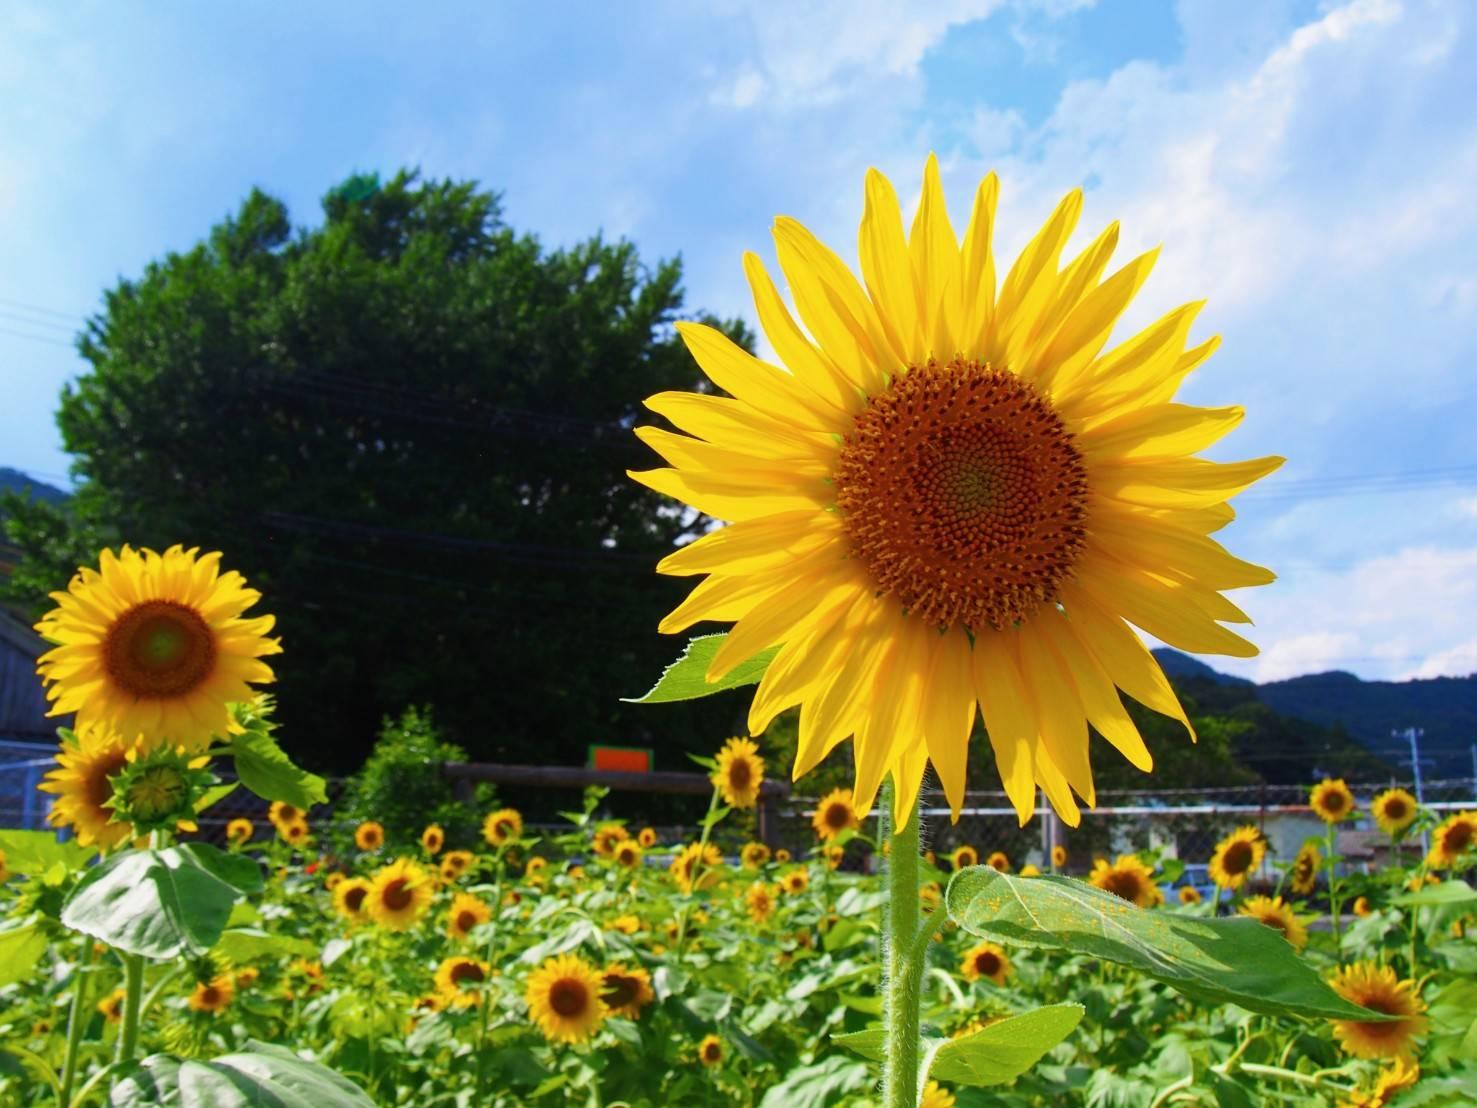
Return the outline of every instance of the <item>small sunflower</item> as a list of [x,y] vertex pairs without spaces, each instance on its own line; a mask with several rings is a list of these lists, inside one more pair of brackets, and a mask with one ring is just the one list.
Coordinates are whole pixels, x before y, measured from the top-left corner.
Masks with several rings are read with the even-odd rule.
[[846,849],[840,844],[832,843],[825,845],[822,851],[822,855],[829,870],[833,871],[838,870],[844,859]]
[[529,858],[524,867],[524,879],[533,882],[541,880],[546,873],[549,861],[544,857],[537,854]]
[[623,963],[617,962],[606,967],[602,976],[601,998],[611,1016],[623,1016],[635,1019],[639,1017],[641,1009],[654,1001],[655,997],[649,973],[640,966],[627,966]]
[[131,826],[115,819],[111,806],[113,788],[110,779],[122,773],[128,762],[128,754],[133,745],[125,742],[114,732],[95,727],[85,731],[67,733],[55,757],[57,767],[47,773],[39,790],[57,795],[47,816],[48,824],[59,827],[70,827],[82,846],[95,845],[102,849],[116,847],[131,837]]
[[1204,901],[1199,891],[1193,886],[1187,885],[1179,887],[1178,894],[1178,900],[1181,905],[1189,906],[1198,905]]
[[462,956],[452,956],[444,959],[437,968],[435,975],[436,990],[451,1007],[469,1007],[478,1003],[481,993],[477,987],[489,980],[491,967],[489,963]]
[[1011,965],[1003,949],[996,944],[983,940],[966,952],[961,960],[960,973],[967,981],[974,982],[982,978],[989,979],[997,985],[1002,985],[1011,971]]
[[1121,855],[1111,864],[1104,858],[1097,859],[1093,869],[1087,879],[1091,885],[1145,908],[1154,906],[1159,900],[1161,895],[1154,881],[1153,870],[1139,859],[1136,854]]
[[228,842],[235,845],[243,845],[253,837],[255,830],[254,824],[250,819],[242,818],[236,818],[229,821],[226,828],[226,837]]
[[468,893],[457,893],[449,909],[447,919],[447,929],[449,937],[455,940],[465,939],[475,927],[490,920],[492,916],[491,907],[481,899]]
[[241,618],[261,597],[238,573],[219,574],[219,552],[197,557],[198,548],[171,547],[162,555],[148,549],[136,551],[125,545],[118,555],[103,549],[98,572],[84,566],[65,591],[50,594],[58,605],[35,625],[42,637],[58,645],[39,659],[36,668],[46,685],[52,716],[76,712],[79,731],[101,723],[123,733],[204,749],[213,736],[233,729],[229,704],[253,699],[253,685],[274,681],[273,672],[260,658],[280,652],[279,641],[266,637],[275,624],[272,616]]
[[1332,824],[1348,818],[1354,813],[1356,805],[1354,798],[1347,784],[1341,779],[1326,778],[1312,788],[1309,803],[1311,808],[1324,822]]
[[955,1108],[957,1100],[951,1092],[945,1089],[935,1080],[929,1080],[925,1085],[918,1103],[918,1108]]
[[599,857],[609,858],[613,856],[617,844],[627,839],[628,834],[622,825],[614,823],[603,823],[594,830],[592,841],[592,848]]
[[238,991],[250,988],[256,984],[260,977],[260,970],[253,966],[245,966],[234,970],[232,975],[234,985]]
[[520,839],[523,831],[523,820],[520,812],[513,809],[502,809],[491,813],[485,818],[483,826],[483,835],[486,842],[493,847],[504,847]]
[[1355,899],[1351,909],[1354,915],[1359,918],[1368,918],[1372,913],[1372,908],[1367,897],[1360,896]]
[[356,846],[362,851],[378,851],[384,844],[384,830],[382,825],[376,821],[364,821],[357,826],[354,835]]
[[1031,877],[1040,876],[1041,872],[1038,866],[1028,863],[1021,867],[1018,875],[1021,877]]
[[96,1008],[108,1024],[115,1024],[121,1022],[126,998],[126,991],[122,988],[117,988],[97,1002]]
[[433,888],[428,874],[418,865],[404,858],[400,858],[376,872],[371,881],[365,907],[370,917],[386,930],[403,931],[415,924],[428,908],[433,895]]
[[220,1013],[232,1003],[235,995],[235,984],[232,974],[227,973],[217,975],[209,981],[197,983],[188,1001],[188,1007],[194,1011],[215,1014]]
[[1414,1038],[1424,1033],[1428,1022],[1422,1014],[1426,1007],[1415,991],[1413,982],[1398,979],[1392,968],[1366,961],[1340,968],[1329,981],[1334,991],[1354,1004],[1398,1019],[1383,1022],[1333,1021],[1333,1031],[1347,1054],[1362,1058],[1413,1058]]
[[838,787],[819,800],[811,821],[818,837],[824,841],[831,841],[847,829],[856,830],[860,828],[860,820],[853,803],[852,790]]
[[788,864],[792,859],[791,853],[787,848],[781,847],[775,850],[773,858],[777,864]]
[[712,1068],[716,1067],[722,1063],[724,1055],[724,1048],[722,1042],[717,1035],[710,1033],[702,1039],[698,1046],[698,1056],[700,1061],[705,1067]]
[[645,925],[639,917],[629,914],[625,914],[614,919],[607,925],[607,929],[617,931],[623,934],[630,935],[635,934],[643,929]]
[[1002,851],[994,851],[986,858],[986,864],[998,872],[1007,873],[1010,871],[1010,864],[1008,856]]
[[638,844],[644,849],[649,849],[657,844],[658,838],[656,830],[649,826],[643,828],[638,832],[637,839]]
[[781,889],[788,895],[798,895],[805,892],[809,886],[809,880],[808,871],[802,868],[796,868],[784,874],[780,880]]
[[683,892],[689,893],[696,889],[704,889],[712,886],[718,878],[717,868],[722,865],[722,853],[712,844],[693,843],[686,846],[669,864],[669,872]]
[[1223,889],[1234,890],[1240,888],[1261,864],[1265,854],[1266,844],[1257,828],[1248,824],[1238,828],[1218,843],[1210,860],[1208,868],[1209,875],[1214,882]]
[[1420,1067],[1408,1059],[1397,1057],[1389,1067],[1382,1071],[1369,1091],[1355,1090],[1350,1100],[1344,1103],[1344,1108],[1386,1108],[1400,1092],[1414,1085],[1420,1076]]
[[1051,854],[1051,861],[1054,869],[1061,869],[1067,864],[1068,853],[1065,846],[1059,844],[1052,847]]
[[307,812],[289,803],[282,801],[274,801],[269,805],[268,814],[269,821],[275,825],[303,820],[307,817]]
[[1281,932],[1291,946],[1299,950],[1306,946],[1308,935],[1307,928],[1295,915],[1291,906],[1280,897],[1253,896],[1246,899],[1238,909],[1239,914],[1255,919],[1265,925]]
[[734,808],[745,809],[754,807],[757,802],[764,775],[765,762],[758,754],[758,746],[748,739],[736,737],[728,740],[717,756],[717,770],[712,776],[712,781],[721,794],[725,803]]
[[334,870],[325,875],[324,882],[325,889],[331,892],[337,888],[348,877],[344,872]]
[[624,839],[617,844],[614,849],[613,860],[619,865],[626,868],[632,868],[640,866],[643,858],[643,851],[637,842],[632,839]]
[[770,848],[764,843],[751,841],[745,844],[740,851],[740,858],[742,866],[747,869],[757,869],[767,863],[771,855]]
[[1377,795],[1371,803],[1371,809],[1377,824],[1383,832],[1393,838],[1398,838],[1415,820],[1418,814],[1418,806],[1415,797],[1403,788],[1392,788]]
[[288,822],[280,823],[276,825],[279,836],[285,842],[295,847],[305,844],[310,836],[310,828],[305,820],[299,819]]
[[920,885],[919,893],[921,906],[924,911],[930,913],[937,910],[942,900],[942,890],[939,883],[931,881]]
[[1426,863],[1433,868],[1447,869],[1455,868],[1466,854],[1477,846],[1477,812],[1468,811],[1454,814],[1440,824],[1432,834],[1432,846]]
[[976,866],[979,862],[979,853],[972,845],[964,844],[955,849],[950,857],[951,867],[956,870]]
[[567,953],[547,960],[529,976],[525,994],[531,1017],[548,1040],[569,1043],[581,1042],[592,1036],[606,1018],[607,1008],[600,996],[605,983],[600,972],[576,955]]
[[750,917],[755,923],[764,924],[773,913],[776,904],[775,899],[776,891],[774,887],[762,882],[754,882],[745,893],[746,908]]
[[371,888],[370,882],[362,877],[351,877],[340,881],[332,890],[334,907],[342,917],[351,921],[361,921],[368,918],[366,900]]
[[424,829],[421,836],[421,843],[424,850],[431,855],[435,855],[441,851],[445,842],[445,836],[443,828],[437,824],[431,824]]
[[1293,895],[1308,896],[1312,894],[1316,886],[1322,859],[1321,853],[1315,843],[1308,842],[1301,847],[1289,871],[1289,885]]

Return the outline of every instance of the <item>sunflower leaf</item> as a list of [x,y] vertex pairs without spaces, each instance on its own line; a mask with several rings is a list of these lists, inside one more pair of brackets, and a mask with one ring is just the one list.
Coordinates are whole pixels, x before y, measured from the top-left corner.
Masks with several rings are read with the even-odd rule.
[[260,798],[272,801],[283,801],[304,810],[327,801],[326,784],[323,778],[298,768],[267,731],[252,729],[232,737],[230,747],[236,770],[243,784]]
[[708,668],[726,638],[726,632],[692,638],[675,662],[667,668],[652,689],[639,698],[623,698],[624,702],[643,704],[662,703],[700,698],[760,681],[780,647],[773,647],[740,664],[719,681],[709,683],[706,678]]
[[933,1052],[927,1076],[953,1084],[984,1086],[1009,1083],[1029,1069],[1076,1028],[1086,1010],[1080,1004],[1065,1003],[1045,1007],[993,1022],[981,1030],[967,1036],[946,1041]]
[[69,871],[79,870],[96,855],[97,849],[82,847],[74,840],[61,841],[53,831],[7,830],[0,833],[0,851],[4,851],[8,869],[14,874],[40,877],[60,862]]
[[43,918],[40,913],[34,913],[23,920],[9,920],[0,925],[0,988],[27,977],[48,946],[48,939],[43,927]]
[[132,1064],[114,1086],[110,1103],[116,1108],[165,1104],[174,1108],[203,1108],[220,1105],[332,1106],[345,1108],[370,1107],[373,1103],[360,1087],[327,1067],[301,1058],[283,1047],[249,1040],[243,1049],[206,1061],[181,1059],[159,1053]]
[[1050,874],[1024,879],[999,873],[987,866],[964,869],[951,880],[946,896],[948,915],[972,934],[1021,947],[1066,950],[1132,967],[1189,996],[1212,1003],[1233,1003],[1254,1012],[1374,1022],[1386,1018],[1349,1002],[1334,992],[1276,931],[1251,918],[1207,919],[1141,907],[1080,881]]

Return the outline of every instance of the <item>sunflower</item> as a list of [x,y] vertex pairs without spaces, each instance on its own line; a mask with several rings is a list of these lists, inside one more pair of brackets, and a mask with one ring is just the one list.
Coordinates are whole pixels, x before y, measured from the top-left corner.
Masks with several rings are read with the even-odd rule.
[[1204,901],[1198,889],[1190,885],[1179,887],[1178,894],[1178,900],[1181,905],[1190,906],[1198,905]]
[[482,831],[485,841],[493,847],[503,847],[521,838],[523,827],[522,814],[513,809],[502,809],[491,813],[485,818]]
[[1455,868],[1464,855],[1477,845],[1477,812],[1468,811],[1452,815],[1435,829],[1432,836],[1433,844],[1426,863],[1433,868]]
[[131,838],[131,826],[115,819],[109,805],[113,797],[113,789],[109,779],[124,771],[131,744],[126,743],[115,733],[99,726],[67,735],[55,756],[57,767],[46,774],[39,790],[58,795],[47,816],[48,823],[60,827],[70,827],[81,845],[110,849]]
[[985,977],[998,985],[1002,985],[1011,971],[1011,965],[1003,949],[996,944],[983,940],[966,952],[961,960],[960,973],[968,981],[973,982]]
[[627,868],[637,867],[642,863],[643,851],[634,839],[625,839],[618,843],[614,850],[613,860],[618,864]]
[[492,911],[489,905],[477,897],[466,893],[457,893],[449,909],[447,919],[447,929],[449,937],[455,940],[465,939],[475,927],[490,920],[492,916]]
[[1316,844],[1307,841],[1300,849],[1289,871],[1289,885],[1293,894],[1300,896],[1310,896],[1315,889],[1322,858],[1321,854]]
[[823,848],[822,855],[829,870],[838,870],[844,859],[845,849],[841,844],[832,843],[827,845]]
[[437,968],[435,975],[436,992],[452,1007],[469,1007],[478,1003],[481,993],[476,987],[485,983],[490,977],[490,964],[476,959],[462,956],[452,956],[444,959]]
[[606,967],[602,976],[601,998],[611,1016],[624,1016],[634,1019],[639,1017],[641,1009],[655,1000],[650,977],[644,968],[637,966],[628,967],[623,963],[618,962]]
[[237,969],[232,974],[233,982],[237,990],[247,989],[255,985],[260,977],[260,970],[253,966],[245,966]]
[[698,1056],[700,1061],[705,1067],[712,1068],[721,1064],[724,1054],[724,1050],[722,1042],[717,1035],[710,1033],[702,1039],[698,1046]]
[[1355,812],[1355,800],[1346,783],[1341,779],[1326,778],[1312,788],[1309,803],[1311,808],[1324,822],[1332,824],[1348,818]]
[[253,822],[249,819],[243,818],[234,818],[228,822],[226,829],[226,838],[230,844],[241,845],[247,842],[253,837],[255,829]]
[[1150,907],[1159,902],[1160,894],[1154,882],[1152,869],[1139,860],[1136,854],[1119,855],[1115,862],[1111,864],[1104,858],[1098,858],[1087,880],[1092,885],[1142,907]]
[[1265,854],[1266,844],[1256,827],[1248,825],[1237,829],[1218,843],[1208,865],[1209,876],[1219,887],[1230,890],[1239,889],[1261,864]]
[[957,1101],[953,1094],[939,1085],[937,1081],[929,1080],[925,1085],[918,1103],[918,1108],[955,1108]]
[[1397,1057],[1390,1067],[1381,1072],[1369,1091],[1355,1090],[1350,1100],[1344,1102],[1346,1108],[1386,1108],[1402,1090],[1412,1087],[1420,1076],[1420,1067],[1408,1059]]
[[606,925],[607,929],[617,931],[623,934],[632,935],[643,929],[645,925],[638,916],[627,914],[616,918]]
[[1051,851],[1051,860],[1053,869],[1061,869],[1066,865],[1068,856],[1066,847],[1062,845],[1054,845]]
[[213,736],[233,729],[228,705],[253,699],[252,685],[274,681],[273,671],[259,659],[281,651],[277,640],[265,637],[276,621],[270,616],[240,618],[260,597],[238,573],[219,574],[219,552],[197,557],[198,548],[170,547],[162,556],[148,549],[136,551],[125,545],[118,556],[106,548],[100,554],[100,571],[82,567],[64,592],[51,593],[58,606],[36,623],[36,630],[56,647],[38,659],[37,670],[46,684],[51,716],[76,712],[79,731],[102,723],[122,733],[204,749]]
[[1351,910],[1356,917],[1361,918],[1366,918],[1370,916],[1373,910],[1367,897],[1363,896],[1359,896],[1355,900],[1352,906]]
[[751,841],[745,844],[740,851],[740,858],[742,866],[747,869],[758,869],[768,861],[771,855],[770,848],[764,843]]
[[10,876],[10,872],[8,868],[8,860],[4,850],[0,850],[0,883],[7,881]]
[[1344,998],[1363,1007],[1398,1019],[1380,1022],[1337,1020],[1333,1022],[1333,1031],[1347,1054],[1362,1058],[1412,1058],[1414,1038],[1424,1033],[1428,1022],[1422,1014],[1426,1007],[1415,991],[1413,982],[1398,980],[1392,968],[1366,961],[1340,968],[1330,980],[1331,987]]
[[524,869],[524,879],[531,881],[540,881],[547,870],[548,864],[547,858],[536,855],[529,858]]
[[1040,876],[1041,872],[1039,868],[1033,864],[1027,863],[1021,867],[1018,875],[1021,877],[1031,877]]
[[601,998],[604,982],[601,973],[576,955],[566,953],[547,960],[529,976],[525,994],[531,1017],[548,1040],[569,1043],[581,1042],[594,1034],[606,1017],[607,1007]]
[[305,820],[300,819],[275,825],[282,840],[295,847],[302,845],[308,840],[310,833],[310,828]]
[[942,889],[938,882],[929,881],[922,884],[919,889],[920,901],[923,910],[930,913],[938,908],[942,899]]
[[788,895],[798,895],[806,891],[809,885],[809,879],[808,872],[802,868],[796,868],[783,875],[780,880],[780,888]]
[[121,1022],[127,992],[122,988],[117,988],[97,1002],[96,1009],[104,1018],[107,1023],[114,1024]]
[[359,824],[356,829],[354,835],[356,846],[362,851],[376,851],[384,845],[384,830],[381,824],[375,821],[366,821]]
[[854,734],[857,808],[868,810],[884,775],[896,778],[896,824],[905,824],[930,759],[957,819],[964,795],[967,745],[978,701],[1008,793],[1023,824],[1032,814],[1038,784],[1068,824],[1081,819],[1074,793],[1096,801],[1087,752],[1089,723],[1144,771],[1152,761],[1116,690],[1190,726],[1158,664],[1128,623],[1182,650],[1250,657],[1257,648],[1220,625],[1249,620],[1220,590],[1270,582],[1273,574],[1234,557],[1207,535],[1233,518],[1227,500],[1280,465],[1279,457],[1225,464],[1193,457],[1239,423],[1241,408],[1202,409],[1170,403],[1181,381],[1216,349],[1217,338],[1185,348],[1200,301],[1183,306],[1103,355],[1110,333],[1156,261],[1152,250],[1100,281],[1119,234],[1115,223],[1063,269],[1060,255],[1082,212],[1082,191],[1069,193],[996,288],[992,244],[998,181],[983,180],[961,245],[950,224],[936,160],[928,158],[918,216],[906,238],[894,189],[878,171],[868,171],[859,245],[865,291],[838,258],[791,218],[774,223],[778,256],[805,330],[792,318],[759,259],[744,257],[761,325],[784,367],[758,361],[709,325],[676,325],[701,370],[730,397],[664,392],[646,406],[693,437],[645,426],[636,433],[671,465],[631,477],[729,524],[663,558],[660,573],[709,576],[659,626],[674,634],[702,620],[737,621],[706,672],[712,682],[767,648],[781,644],[750,704],[749,730],[758,735],[781,710],[801,706],[796,778]]
[[1370,806],[1377,824],[1383,832],[1393,838],[1400,836],[1416,819],[1418,812],[1416,799],[1407,791],[1401,788],[1392,788],[1376,796]]
[[656,830],[650,826],[642,828],[638,833],[637,838],[638,844],[644,849],[649,849],[657,844],[658,838]]
[[722,856],[717,847],[711,844],[694,843],[686,846],[669,864],[669,872],[683,892],[690,893],[696,888],[703,889],[712,886],[719,876],[715,869],[722,864]]
[[307,812],[289,803],[282,801],[274,801],[269,804],[268,815],[269,821],[276,825],[288,822],[292,822],[306,817]]
[[1281,932],[1290,945],[1300,950],[1306,945],[1308,937],[1307,927],[1295,916],[1291,906],[1280,897],[1253,896],[1246,899],[1238,909],[1239,914],[1255,919],[1265,925]]
[[726,804],[734,808],[745,809],[755,807],[763,780],[765,763],[758,755],[758,745],[745,738],[735,737],[728,740],[717,756],[717,770],[712,776],[712,781],[720,792]]
[[352,921],[361,921],[368,918],[366,900],[371,888],[370,882],[362,877],[352,877],[341,881],[332,889],[335,910],[345,918]]
[[773,860],[778,864],[788,864],[792,859],[791,853],[787,848],[781,847],[774,850]]
[[446,853],[442,858],[440,865],[440,871],[443,878],[449,881],[460,877],[471,867],[474,857],[470,851],[462,850],[453,850]]
[[956,848],[950,856],[951,866],[957,870],[978,865],[979,859],[978,851],[972,846],[965,844]]
[[424,914],[433,896],[433,888],[428,874],[418,865],[404,858],[400,858],[376,872],[371,881],[365,907],[370,917],[386,930],[401,931],[408,929]]
[[440,852],[445,842],[445,834],[441,826],[437,824],[431,824],[424,829],[421,836],[421,843],[424,850],[430,855],[434,855]]
[[987,857],[986,864],[998,872],[1008,873],[1010,869],[1010,863],[1007,855],[1001,851],[994,851]]
[[745,898],[747,911],[750,917],[755,923],[764,924],[774,912],[776,891],[774,887],[761,882],[755,882],[746,891]]
[[232,974],[224,973],[216,976],[207,982],[198,982],[188,1000],[188,1007],[193,1011],[217,1014],[229,1006],[234,998],[235,992],[235,984]]
[[593,834],[592,848],[598,856],[608,858],[613,856],[616,844],[629,838],[625,828],[619,824],[611,823],[605,823],[598,826]]
[[847,830],[857,830],[860,826],[860,820],[852,799],[852,790],[839,787],[826,795],[818,802],[812,818],[812,825],[819,839],[824,842],[829,842]]

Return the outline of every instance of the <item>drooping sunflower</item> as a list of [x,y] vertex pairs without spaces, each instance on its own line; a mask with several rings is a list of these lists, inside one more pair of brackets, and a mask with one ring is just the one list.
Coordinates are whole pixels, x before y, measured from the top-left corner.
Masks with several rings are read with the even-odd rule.
[[918,1108],[955,1108],[958,1099],[949,1091],[945,1089],[935,1080],[929,1080],[925,1085],[919,1100]]
[[771,886],[762,882],[754,882],[745,893],[746,910],[755,923],[764,924],[774,912],[776,890]]
[[1255,826],[1247,825],[1238,828],[1218,843],[1208,865],[1208,873],[1212,880],[1223,889],[1234,890],[1240,888],[1262,863],[1267,844]]
[[1010,869],[1010,863],[1007,855],[1002,851],[994,851],[987,857],[986,864],[998,872],[1008,873]]
[[1333,1020],[1333,1031],[1347,1054],[1362,1058],[1413,1058],[1414,1038],[1425,1033],[1428,1021],[1423,1015],[1426,1006],[1415,992],[1413,981],[1398,979],[1393,969],[1367,960],[1340,968],[1330,980],[1331,987],[1344,998],[1363,1007],[1398,1019],[1380,1022]]
[[452,1007],[469,1007],[478,1003],[481,993],[477,987],[489,980],[491,967],[489,963],[465,956],[452,956],[444,959],[437,968],[434,979],[437,993]]
[[230,1005],[235,995],[235,984],[233,975],[226,973],[217,975],[207,982],[198,982],[187,1002],[189,1008],[193,1011],[216,1014],[222,1011]]
[[1182,380],[1216,350],[1217,338],[1185,348],[1200,302],[1188,303],[1103,354],[1116,323],[1151,271],[1157,249],[1102,279],[1119,232],[1115,223],[1064,267],[1061,253],[1082,212],[1081,190],[1066,196],[996,289],[992,244],[998,183],[993,174],[982,181],[962,244],[950,224],[936,160],[928,158],[918,216],[905,236],[895,190],[879,172],[868,171],[859,246],[865,290],[836,256],[793,219],[773,225],[778,256],[805,330],[793,319],[759,259],[744,259],[760,323],[784,366],[763,363],[705,324],[677,326],[701,370],[730,397],[663,392],[645,403],[688,435],[647,427],[637,434],[670,464],[632,478],[728,524],[667,556],[657,570],[672,575],[709,575],[659,626],[675,634],[704,619],[735,624],[706,672],[715,681],[767,648],[781,644],[750,704],[749,731],[758,735],[781,710],[800,705],[797,778],[848,737],[855,736],[856,807],[868,810],[885,775],[895,777],[897,823],[910,810],[929,760],[956,815],[963,802],[968,738],[979,703],[1004,783],[1023,824],[1033,811],[1038,784],[1068,824],[1081,819],[1074,793],[1095,802],[1087,739],[1090,723],[1142,770],[1152,762],[1117,690],[1190,726],[1162,671],[1129,624],[1189,652],[1252,656],[1256,647],[1220,625],[1249,621],[1221,590],[1271,582],[1273,574],[1234,557],[1208,536],[1234,517],[1226,501],[1280,465],[1279,457],[1225,464],[1193,457],[1240,422],[1241,408],[1202,409],[1171,403]]
[[608,858],[613,856],[616,844],[628,838],[628,834],[622,825],[615,823],[603,823],[594,830],[592,841],[592,848],[598,856]]
[[1311,895],[1316,886],[1323,856],[1314,842],[1306,842],[1300,849],[1289,871],[1289,887],[1294,895],[1303,896]]
[[226,838],[229,843],[237,845],[243,845],[253,837],[255,829],[253,822],[249,819],[243,818],[234,818],[228,822],[226,829]]
[[96,1007],[107,1023],[114,1024],[121,1022],[127,992],[122,988],[117,988],[97,1002]]
[[614,849],[613,860],[619,865],[626,868],[634,868],[641,864],[643,856],[643,851],[634,839],[626,839],[619,842]]
[[1190,885],[1180,886],[1178,893],[1178,900],[1181,905],[1190,906],[1198,905],[1203,902],[1202,896],[1196,887]]
[[1068,857],[1068,853],[1065,846],[1059,844],[1052,847],[1051,854],[1052,867],[1055,869],[1061,869],[1066,865]]
[[1395,1098],[1401,1091],[1414,1085],[1420,1076],[1420,1067],[1409,1059],[1397,1057],[1390,1066],[1381,1072],[1370,1089],[1356,1089],[1346,1103],[1346,1108],[1384,1108],[1393,1103]]
[[376,923],[388,930],[403,931],[414,925],[426,911],[433,897],[433,887],[430,877],[419,865],[405,858],[399,858],[374,873],[365,903],[365,910]]
[[445,834],[443,828],[437,824],[432,824],[424,828],[421,837],[421,843],[424,850],[431,855],[439,853],[445,844]]
[[848,829],[857,830],[861,826],[851,789],[839,788],[830,792],[819,801],[812,819],[812,824],[818,837],[823,841],[829,842]]
[[601,996],[611,1016],[623,1016],[633,1019],[639,1018],[641,1009],[655,1000],[649,973],[641,966],[629,966],[617,961],[603,970]]
[[449,937],[455,940],[465,939],[475,927],[490,920],[492,915],[491,907],[478,897],[467,893],[456,893],[447,915],[447,929]]
[[802,868],[796,868],[784,874],[780,880],[780,887],[788,895],[798,895],[805,892],[809,886],[809,878],[808,871]]
[[351,877],[338,882],[332,891],[334,907],[343,917],[351,921],[361,921],[368,918],[366,900],[371,888],[370,882],[362,877]]
[[1477,812],[1463,812],[1454,814],[1440,824],[1432,834],[1432,845],[1426,863],[1433,868],[1449,869],[1455,867],[1467,853],[1477,847]]
[[115,732],[95,726],[64,739],[55,757],[57,768],[47,773],[39,790],[57,795],[47,818],[49,824],[59,827],[70,827],[81,845],[110,849],[130,838],[130,826],[115,819],[109,804],[114,794],[109,778],[121,773],[127,764],[127,756],[132,744],[126,742]]
[[524,876],[527,881],[535,882],[541,880],[546,873],[549,861],[543,856],[535,855],[529,858],[525,865]]
[[657,844],[658,838],[656,830],[652,827],[648,826],[642,828],[638,833],[637,838],[638,844],[644,849],[649,849]]
[[523,829],[523,820],[520,812],[513,809],[502,809],[491,813],[485,818],[483,826],[483,835],[486,842],[493,847],[503,847],[521,838]]
[[996,944],[983,940],[966,952],[961,960],[960,973],[967,981],[974,982],[983,978],[988,979],[998,985],[1002,985],[1011,971],[1011,964],[1003,949]]
[[382,825],[376,821],[364,821],[356,827],[354,835],[356,846],[363,851],[376,851],[384,845],[384,830]]
[[1259,896],[1248,897],[1238,908],[1239,914],[1255,919],[1265,925],[1281,932],[1290,945],[1300,950],[1307,945],[1308,933],[1305,924],[1296,917],[1291,906],[1280,897]]
[[467,872],[473,862],[474,856],[470,851],[460,850],[453,850],[447,852],[442,858],[440,865],[440,871],[443,878],[449,881],[457,879]]
[[669,865],[669,872],[682,891],[686,893],[711,887],[718,879],[718,869],[723,863],[722,854],[714,844],[691,843],[685,846]]
[[127,735],[203,749],[213,736],[233,729],[228,705],[253,699],[252,685],[274,681],[273,671],[260,659],[281,651],[279,641],[267,637],[275,622],[272,616],[241,618],[261,597],[237,572],[219,574],[219,552],[198,557],[198,548],[171,547],[162,555],[148,549],[135,550],[125,545],[119,554],[103,549],[98,570],[82,567],[64,592],[51,593],[58,606],[36,623],[36,631],[57,646],[39,659],[37,669],[47,687],[52,716],[76,712],[79,730],[101,723]]
[[754,807],[757,802],[764,775],[765,762],[758,754],[758,746],[747,738],[735,737],[728,740],[717,756],[717,770],[711,777],[727,805],[734,808],[746,809]]
[[717,1035],[710,1033],[703,1038],[698,1046],[698,1057],[704,1067],[713,1068],[721,1064],[724,1054],[724,1050],[722,1042]]
[[1356,808],[1355,800],[1347,784],[1341,779],[1326,778],[1312,788],[1309,803],[1311,808],[1323,821],[1330,824],[1339,822],[1352,816]]
[[964,844],[955,849],[950,857],[951,866],[957,870],[978,865],[979,861],[978,851],[972,845]]
[[829,870],[834,871],[840,868],[846,852],[844,846],[834,843],[825,845],[822,849],[822,855]]
[[1416,798],[1403,788],[1392,788],[1377,795],[1371,803],[1371,809],[1377,824],[1383,832],[1393,838],[1400,836],[1414,821],[1419,813]]
[[600,995],[604,986],[602,974],[578,956],[566,953],[547,960],[529,976],[525,994],[531,1017],[548,1040],[569,1043],[584,1041],[594,1034],[606,1017],[607,1008]]
[[1121,855],[1111,864],[1104,858],[1097,859],[1093,869],[1087,879],[1091,885],[1145,908],[1154,906],[1160,899],[1161,895],[1155,883],[1152,868],[1141,861],[1136,854]]
[[764,843],[753,841],[747,843],[741,848],[740,857],[742,866],[747,869],[757,869],[767,863],[771,855],[770,848]]

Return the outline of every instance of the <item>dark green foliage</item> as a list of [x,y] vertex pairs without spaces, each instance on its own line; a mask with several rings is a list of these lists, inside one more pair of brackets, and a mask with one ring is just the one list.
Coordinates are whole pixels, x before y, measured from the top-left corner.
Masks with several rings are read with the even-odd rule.
[[479,788],[477,804],[469,808],[455,799],[451,782],[438,771],[443,762],[466,761],[466,750],[442,738],[429,708],[407,708],[396,721],[385,717],[376,744],[360,770],[351,778],[335,813],[346,842],[352,842],[352,828],[364,820],[377,820],[385,829],[387,854],[419,851],[420,832],[431,823],[439,823],[445,832],[447,848],[473,848],[480,840],[481,816],[498,806],[490,787]]

